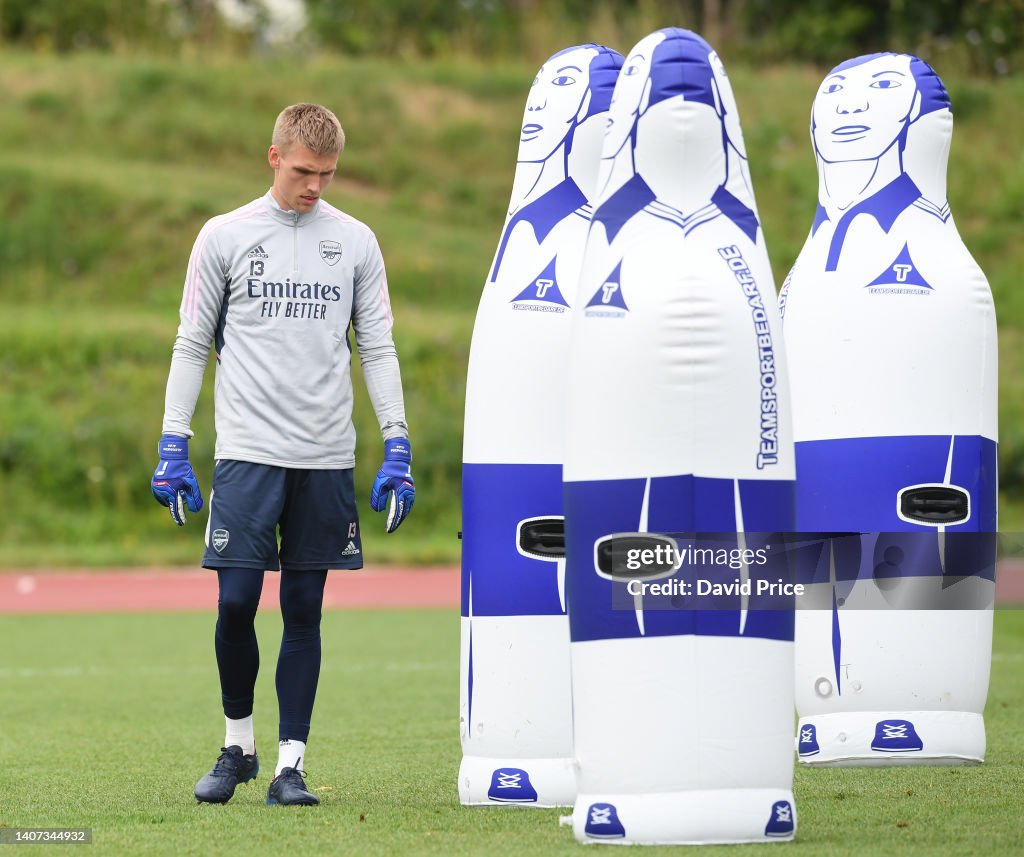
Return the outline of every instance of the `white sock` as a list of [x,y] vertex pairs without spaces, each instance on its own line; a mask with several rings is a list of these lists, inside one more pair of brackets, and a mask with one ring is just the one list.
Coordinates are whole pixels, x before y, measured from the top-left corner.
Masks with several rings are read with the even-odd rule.
[[284,740],[279,742],[279,758],[275,773],[275,776],[279,775],[285,767],[298,768],[301,770],[301,763],[304,757],[306,745],[305,742],[294,740]]
[[235,719],[225,717],[226,727],[225,747],[240,746],[244,755],[251,755],[255,753],[255,745],[253,723],[253,718],[250,714],[247,718]]

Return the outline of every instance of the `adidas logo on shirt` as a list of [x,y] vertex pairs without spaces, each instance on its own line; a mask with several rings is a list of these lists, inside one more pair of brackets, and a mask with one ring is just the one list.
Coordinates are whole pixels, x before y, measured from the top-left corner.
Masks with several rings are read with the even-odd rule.
[[248,253],[247,258],[250,259],[268,259],[269,256],[261,245],[257,245]]
[[355,546],[354,542],[350,540],[345,548],[341,552],[342,556],[347,556],[356,555],[360,553],[360,549]]

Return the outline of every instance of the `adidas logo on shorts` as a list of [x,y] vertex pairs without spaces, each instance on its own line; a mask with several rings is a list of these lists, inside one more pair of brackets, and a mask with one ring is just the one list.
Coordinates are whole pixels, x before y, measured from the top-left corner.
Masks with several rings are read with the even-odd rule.
[[348,556],[357,555],[360,553],[360,549],[355,546],[354,541],[350,540],[345,548],[340,552],[344,556]]

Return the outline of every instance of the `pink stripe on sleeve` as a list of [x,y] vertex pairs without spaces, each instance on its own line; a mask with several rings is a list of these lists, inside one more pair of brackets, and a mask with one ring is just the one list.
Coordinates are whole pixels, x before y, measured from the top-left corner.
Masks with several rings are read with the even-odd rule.
[[335,207],[321,200],[321,204],[320,209],[322,213],[344,223],[351,223],[365,225],[356,219],[346,214]]
[[378,255],[380,259],[381,269],[381,273],[379,285],[379,299],[383,310],[389,323],[393,324],[393,318],[386,275],[382,253],[378,244]]
[[201,271],[203,255],[205,251],[207,242],[214,232],[221,227],[259,215],[261,200],[255,200],[235,213],[214,224],[208,223],[201,234],[192,261],[191,267],[187,274],[187,284],[182,306],[183,313],[194,323],[198,320],[198,300],[201,283]]

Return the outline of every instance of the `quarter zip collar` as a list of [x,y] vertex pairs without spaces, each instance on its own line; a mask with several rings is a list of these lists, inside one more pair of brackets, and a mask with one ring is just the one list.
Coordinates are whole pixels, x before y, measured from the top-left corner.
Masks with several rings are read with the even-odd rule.
[[270,215],[280,222],[290,226],[303,226],[315,219],[319,212],[320,202],[319,198],[313,208],[308,212],[302,213],[292,210],[286,211],[281,208],[273,195],[272,190],[268,190],[262,199],[265,207]]

